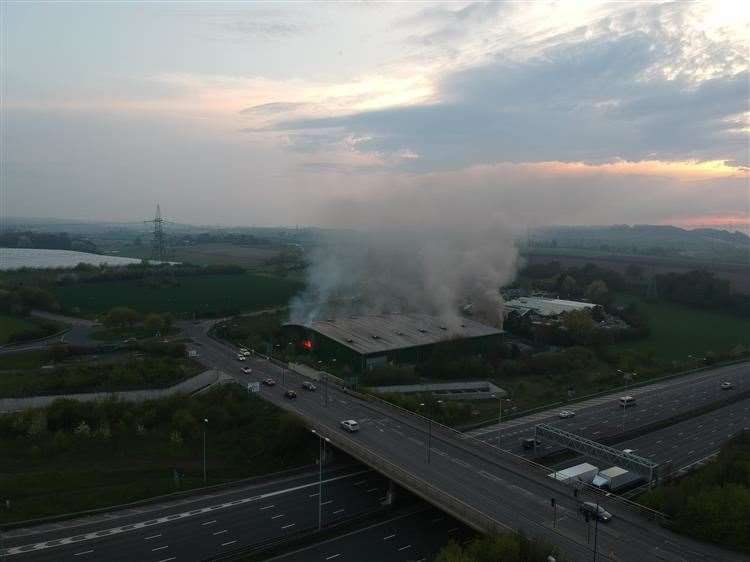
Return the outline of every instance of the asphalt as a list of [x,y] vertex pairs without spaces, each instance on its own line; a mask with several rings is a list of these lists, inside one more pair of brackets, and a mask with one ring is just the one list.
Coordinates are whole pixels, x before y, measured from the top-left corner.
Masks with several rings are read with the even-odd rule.
[[[107,518],[97,517],[95,522],[85,519],[72,520],[59,524],[12,531],[4,534],[8,560],[30,561],[87,560],[127,561],[200,560],[234,549],[288,536],[297,532],[317,528],[319,503],[319,474],[315,471],[270,482],[188,498],[166,505],[149,506],[139,509],[111,513]],[[324,525],[381,508],[389,486],[387,480],[377,473],[362,466],[344,468],[324,469],[321,506]]]
[[346,561],[359,562],[425,562],[433,560],[440,549],[451,539],[463,545],[477,534],[461,523],[434,508],[424,508],[415,513],[404,515],[397,515],[388,519],[342,535],[333,539],[315,544],[280,556],[269,558],[266,562],[296,562],[331,561],[342,562]]
[[[600,553],[620,560],[740,560],[745,558],[714,546],[697,542],[664,529],[612,497],[590,496],[587,490],[581,498],[574,498],[571,489],[547,477],[545,469],[531,465],[514,455],[447,430],[391,407],[360,398],[333,385],[314,393],[298,391],[299,400],[291,401],[283,398],[285,388],[299,388],[303,378],[263,359],[254,359],[241,363],[236,360],[235,349],[206,336],[208,323],[186,325],[186,332],[200,343],[202,360],[210,366],[232,374],[242,383],[256,382],[268,376],[276,378],[280,384],[273,387],[262,386],[261,397],[298,414],[316,427],[320,436],[332,438],[349,453],[365,455],[385,469],[407,475],[422,488],[430,499],[450,500],[462,512],[480,513],[492,518],[499,528],[520,529],[532,536],[541,536],[560,546],[574,559],[584,559],[592,555],[592,545],[587,542],[587,525],[578,511],[579,500],[597,500],[616,517],[599,532],[598,549]],[[664,398],[656,392],[695,395],[690,398],[695,404],[703,401],[703,397],[692,391],[696,383],[707,388],[730,374],[743,374],[746,366],[721,369],[694,377],[691,382],[669,381],[648,397],[645,390],[638,393],[642,409],[664,409]],[[339,421],[351,418],[358,420],[363,428],[357,435],[347,434],[339,428]],[[245,375],[239,371],[242,366],[252,366],[253,374]],[[430,459],[428,463],[426,441],[431,432]],[[569,421],[587,423],[585,416]],[[551,508],[551,497],[556,499],[556,509]]]
[[[750,390],[750,363],[748,362],[702,371],[646,386],[595,398],[584,402],[542,412],[475,430],[468,433],[488,443],[496,444],[532,458],[532,453],[522,451],[521,441],[534,436],[534,428],[537,424],[546,423],[587,438],[599,441],[603,439],[616,440],[618,435],[701,408],[726,398],[732,393],[738,393]],[[619,407],[619,397],[627,394],[636,398],[636,406],[625,408]],[[537,452],[539,456],[547,455],[560,448],[543,443]],[[562,409],[575,411],[575,417],[564,419],[557,417]],[[721,390],[720,383],[725,380],[733,382],[734,390]]]

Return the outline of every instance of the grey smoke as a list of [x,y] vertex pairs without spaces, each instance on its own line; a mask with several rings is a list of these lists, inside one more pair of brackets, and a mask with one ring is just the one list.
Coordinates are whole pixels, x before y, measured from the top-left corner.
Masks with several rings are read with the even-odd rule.
[[333,317],[344,314],[372,314],[418,312],[439,316],[450,329],[459,325],[462,307],[471,302],[473,314],[484,321],[496,324],[501,316],[500,286],[510,280],[515,272],[517,254],[510,230],[500,225],[480,228],[432,225],[419,225],[411,227],[380,227],[359,231],[340,231],[325,235],[308,257],[307,290],[291,302],[290,321],[307,324],[316,319]]

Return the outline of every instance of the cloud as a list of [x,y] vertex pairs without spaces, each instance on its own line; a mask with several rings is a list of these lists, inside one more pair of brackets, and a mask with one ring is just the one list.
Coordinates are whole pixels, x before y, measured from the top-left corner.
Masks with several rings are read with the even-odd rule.
[[[358,145],[358,150],[388,155],[408,150],[421,156],[417,159],[401,159],[398,164],[414,171],[453,169],[480,163],[503,162],[566,161],[607,162],[617,160],[723,160],[747,166],[746,135],[742,130],[750,84],[747,69],[724,69],[729,73],[698,80],[698,70],[676,72],[668,66],[678,61],[678,54],[691,49],[678,45],[681,37],[664,33],[660,19],[649,29],[628,30],[612,35],[596,34],[593,39],[551,45],[527,61],[510,60],[499,53],[489,61],[445,75],[437,85],[436,101],[321,118],[289,119],[275,126],[282,131],[326,130],[341,137],[354,136],[370,139]],[[737,48],[714,41],[706,65],[724,53],[729,57]],[[624,16],[607,24],[606,29],[621,27]]]
[[298,102],[269,102],[246,108],[240,111],[241,114],[259,115],[263,116],[276,115],[300,109],[309,105],[309,104]]

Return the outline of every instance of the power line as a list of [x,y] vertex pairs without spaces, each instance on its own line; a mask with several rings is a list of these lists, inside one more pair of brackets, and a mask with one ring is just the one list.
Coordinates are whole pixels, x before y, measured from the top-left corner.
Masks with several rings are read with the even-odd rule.
[[157,204],[155,216],[153,220],[145,221],[143,222],[147,224],[153,224],[151,259],[161,262],[167,262],[168,252],[165,230],[164,229],[165,218],[162,217],[159,204]]

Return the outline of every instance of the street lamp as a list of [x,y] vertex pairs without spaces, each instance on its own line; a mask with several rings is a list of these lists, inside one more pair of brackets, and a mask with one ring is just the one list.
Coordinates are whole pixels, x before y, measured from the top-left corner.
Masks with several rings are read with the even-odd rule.
[[323,505],[322,500],[323,464],[325,455],[325,443],[330,443],[330,439],[321,435],[315,429],[311,429],[312,433],[318,436],[319,440],[319,458],[318,462],[319,466],[318,500],[318,530],[320,531],[322,528],[323,517],[322,506]]
[[206,434],[207,430],[208,418],[204,418],[203,421],[203,477],[204,485],[207,481],[206,462]]
[[497,446],[500,447],[501,445],[501,438],[502,406],[502,397],[492,393],[491,398],[497,398],[499,407],[498,414],[498,429]]
[[[428,414],[429,413],[425,410],[423,414],[427,419],[428,425],[428,430],[426,444],[426,461],[429,465],[431,456],[431,425],[432,421]],[[425,403],[419,403],[420,407],[425,408]]]

